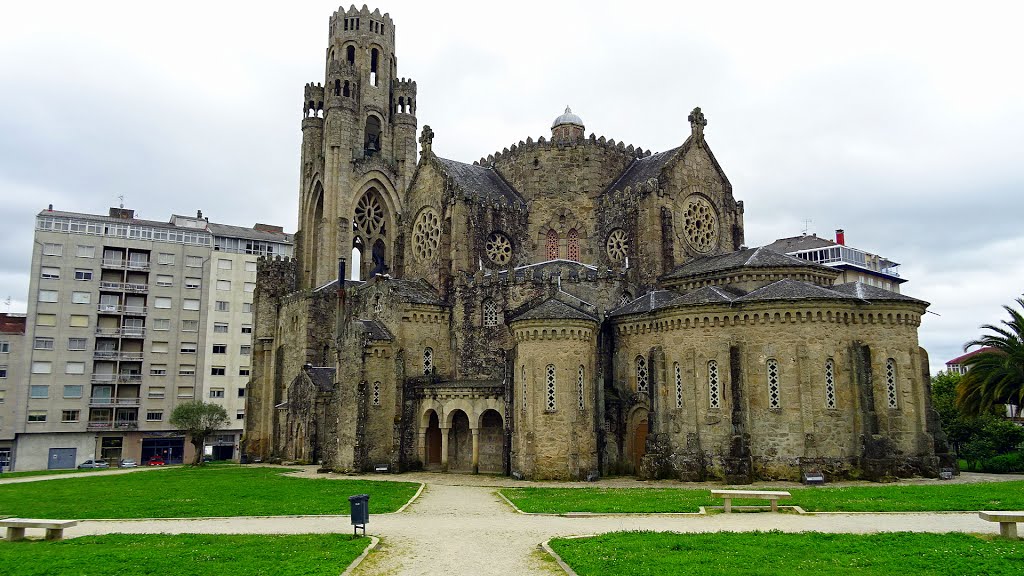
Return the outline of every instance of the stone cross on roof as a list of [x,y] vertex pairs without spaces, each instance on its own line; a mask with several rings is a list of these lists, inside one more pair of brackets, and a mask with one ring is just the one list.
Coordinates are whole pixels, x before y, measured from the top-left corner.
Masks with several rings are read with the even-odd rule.
[[707,124],[704,114],[702,112],[700,107],[695,107],[688,117],[688,121],[690,122],[692,136],[699,141],[702,141],[704,136],[704,128]]
[[434,134],[429,125],[424,125],[419,141],[423,155],[432,153],[431,147]]

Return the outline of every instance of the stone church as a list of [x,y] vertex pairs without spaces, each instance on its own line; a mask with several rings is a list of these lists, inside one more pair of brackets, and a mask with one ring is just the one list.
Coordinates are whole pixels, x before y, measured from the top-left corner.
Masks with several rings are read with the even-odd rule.
[[705,137],[706,116],[695,107],[676,147],[658,154],[585,132],[584,121],[567,107],[544,137],[528,138],[470,164],[438,156],[430,126],[418,130],[417,84],[398,75],[394,24],[388,14],[351,7],[330,17],[323,82],[304,86],[299,213],[295,259],[261,259],[255,296],[255,353],[247,397],[245,449],[251,457],[316,462],[338,471],[435,469],[495,473],[535,479],[581,479],[613,474],[692,480],[798,479],[811,470],[831,478],[935,475],[950,459],[930,401],[928,359],[916,333],[928,303],[869,285],[836,283],[837,270],[769,250],[744,246],[743,207]]

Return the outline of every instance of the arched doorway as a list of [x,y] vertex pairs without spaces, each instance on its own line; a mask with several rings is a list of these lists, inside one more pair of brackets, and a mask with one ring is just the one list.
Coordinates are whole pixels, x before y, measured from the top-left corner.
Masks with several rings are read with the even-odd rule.
[[504,441],[503,420],[501,415],[496,410],[488,409],[481,415],[480,422],[478,471],[488,473],[501,473],[503,469],[503,453]]
[[451,414],[451,422],[449,432],[448,453],[448,469],[454,471],[472,471],[472,440],[468,417],[464,411],[456,409]]
[[630,428],[630,454],[635,473],[639,472],[643,457],[646,453],[646,441],[649,427],[647,410],[640,409],[635,412],[631,420],[632,424]]
[[437,414],[434,410],[430,410],[428,424],[426,434],[426,461],[423,466],[430,468],[434,466],[439,467],[441,464],[441,457],[442,433],[439,424],[439,419]]

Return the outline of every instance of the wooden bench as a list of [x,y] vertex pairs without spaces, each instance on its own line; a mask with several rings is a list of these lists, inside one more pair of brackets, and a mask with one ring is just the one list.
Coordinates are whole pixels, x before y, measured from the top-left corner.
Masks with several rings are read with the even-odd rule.
[[731,503],[732,499],[736,498],[751,499],[766,499],[770,501],[772,511],[777,513],[778,509],[777,501],[782,498],[791,498],[791,493],[784,491],[769,491],[747,490],[711,490],[712,497],[724,498],[724,513],[730,513],[732,508]]
[[979,516],[981,519],[992,522],[998,522],[1000,526],[1000,535],[1005,538],[1014,539],[1018,539],[1017,530],[1017,522],[1024,522],[1024,511],[980,511]]
[[6,527],[6,541],[13,541],[25,539],[25,528],[40,528],[45,529],[45,540],[61,540],[63,537],[63,529],[77,525],[79,521],[73,520],[35,519],[19,518],[7,518],[0,521],[0,527]]

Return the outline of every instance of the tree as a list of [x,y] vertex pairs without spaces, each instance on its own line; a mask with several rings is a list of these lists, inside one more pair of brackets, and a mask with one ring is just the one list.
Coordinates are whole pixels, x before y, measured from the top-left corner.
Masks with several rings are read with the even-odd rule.
[[[991,411],[994,406],[1005,404],[1024,405],[1024,314],[1009,306],[1003,306],[1010,315],[1010,319],[1002,321],[1002,326],[986,324],[981,328],[993,332],[966,344],[965,349],[975,346],[983,346],[987,349],[967,359],[964,363],[968,368],[957,389],[957,407],[966,415],[978,415]],[[1024,310],[1024,298],[1017,298],[1016,302]]]
[[225,409],[220,405],[198,401],[193,401],[178,405],[173,411],[169,420],[171,425],[188,433],[195,448],[195,460],[194,465],[199,466],[203,465],[203,449],[206,439],[229,422],[228,415]]

